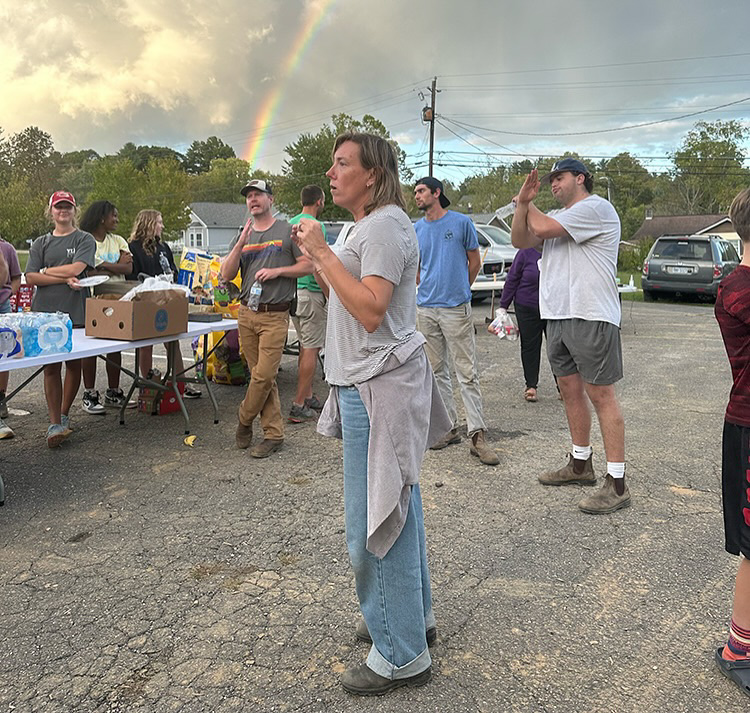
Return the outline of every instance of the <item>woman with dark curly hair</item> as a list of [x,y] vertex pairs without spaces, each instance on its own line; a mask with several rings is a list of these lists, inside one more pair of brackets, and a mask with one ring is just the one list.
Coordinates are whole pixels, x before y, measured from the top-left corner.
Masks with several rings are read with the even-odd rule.
[[[132,272],[133,260],[126,241],[123,237],[114,233],[119,221],[118,212],[115,205],[105,200],[92,202],[85,211],[81,220],[81,229],[91,233],[96,241],[95,275],[104,275],[109,278],[107,282],[97,286],[93,290],[95,295],[106,294],[122,295],[130,288],[125,276]],[[82,359],[84,390],[82,401],[82,409],[91,415],[104,415],[106,406],[120,408],[125,401],[125,396],[120,386],[121,352],[109,354],[106,366],[108,385],[104,398],[104,405],[100,400],[100,394],[95,388],[97,357]],[[126,407],[131,408],[136,406],[136,401],[130,401]]]

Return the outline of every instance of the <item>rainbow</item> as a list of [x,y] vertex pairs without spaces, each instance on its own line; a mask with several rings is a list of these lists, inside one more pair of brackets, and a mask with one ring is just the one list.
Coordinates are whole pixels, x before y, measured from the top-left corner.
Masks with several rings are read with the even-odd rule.
[[270,90],[263,100],[254,122],[254,128],[246,145],[241,154],[249,163],[252,169],[265,140],[266,136],[282,100],[287,81],[291,75],[296,69],[319,28],[324,16],[337,0],[319,0],[310,5],[305,20],[300,28],[287,56],[283,63],[281,74],[275,82],[275,87]]

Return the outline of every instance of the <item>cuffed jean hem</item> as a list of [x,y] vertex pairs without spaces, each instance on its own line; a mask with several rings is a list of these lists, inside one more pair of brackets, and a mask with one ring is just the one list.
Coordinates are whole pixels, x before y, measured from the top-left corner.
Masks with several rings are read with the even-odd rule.
[[432,662],[428,647],[415,658],[403,666],[397,667],[386,660],[373,645],[371,648],[366,661],[366,665],[377,674],[382,677],[393,680],[412,677],[424,671],[430,667]]

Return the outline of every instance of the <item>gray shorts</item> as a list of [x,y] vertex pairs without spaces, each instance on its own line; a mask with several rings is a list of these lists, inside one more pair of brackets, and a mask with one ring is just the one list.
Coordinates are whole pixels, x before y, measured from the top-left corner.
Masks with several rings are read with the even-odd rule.
[[598,385],[608,385],[619,381],[623,376],[623,362],[619,327],[608,322],[583,320],[576,318],[562,320],[547,320],[546,330],[548,358],[553,374],[558,377],[568,376],[579,373],[585,382]]
[[326,298],[322,292],[299,289],[297,295],[297,302],[296,313],[292,320],[299,339],[299,344],[305,348],[321,348],[325,346],[327,311]]

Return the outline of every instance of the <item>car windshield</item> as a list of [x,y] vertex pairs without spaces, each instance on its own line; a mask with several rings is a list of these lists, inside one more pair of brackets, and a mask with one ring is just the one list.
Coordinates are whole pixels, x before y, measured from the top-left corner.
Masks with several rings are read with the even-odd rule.
[[699,260],[712,262],[712,255],[710,242],[703,240],[669,240],[659,239],[655,245],[652,257],[657,258],[663,258],[677,260]]
[[480,227],[490,238],[494,242],[500,245],[511,246],[512,244],[510,234],[503,230],[495,226],[489,225],[484,225]]

